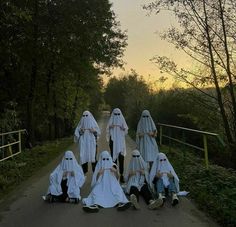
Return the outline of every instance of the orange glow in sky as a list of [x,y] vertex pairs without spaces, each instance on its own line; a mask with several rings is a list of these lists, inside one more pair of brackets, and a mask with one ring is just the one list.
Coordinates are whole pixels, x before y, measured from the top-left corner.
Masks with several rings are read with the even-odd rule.
[[[119,69],[115,69],[113,72],[113,76],[119,76],[119,74],[127,74],[132,68],[139,74],[141,75],[150,82],[154,82],[163,75],[160,72],[157,66],[149,60],[155,55],[166,56],[174,60],[177,64],[182,66],[186,65],[186,60],[183,53],[177,50],[165,40],[161,40],[159,35],[171,25],[177,25],[175,16],[166,11],[158,14],[152,14],[151,16],[147,16],[147,11],[142,8],[143,5],[153,1],[147,0],[111,0],[113,6],[112,8],[117,16],[117,19],[120,21],[122,30],[127,30],[128,40],[128,44],[123,59],[126,63],[124,66],[125,70]],[[171,88],[173,81],[171,78],[163,84],[156,85],[164,88]]]

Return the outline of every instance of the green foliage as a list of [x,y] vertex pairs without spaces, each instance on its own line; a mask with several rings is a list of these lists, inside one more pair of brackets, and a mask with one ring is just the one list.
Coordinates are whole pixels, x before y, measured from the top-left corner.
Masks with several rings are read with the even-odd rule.
[[222,167],[215,165],[209,165],[209,171],[206,170],[203,159],[198,158],[191,152],[187,151],[185,156],[183,156],[183,150],[177,149],[171,149],[171,151],[164,146],[161,150],[166,153],[170,161],[174,167],[176,172],[180,179],[180,190],[190,191],[190,196],[197,204],[202,210],[210,215],[218,222],[223,226],[236,226],[236,191],[235,187],[236,181],[236,174],[235,170],[230,169],[226,169]]
[[15,1],[2,0],[0,4],[0,66],[0,113],[6,106],[9,101],[17,103],[16,111],[19,115],[22,128],[27,128],[31,140],[42,140],[58,138],[71,134],[76,123],[80,117],[81,112],[88,108],[96,116],[99,111],[98,107],[101,102],[101,92],[102,84],[100,74],[107,72],[112,68],[123,64],[122,57],[126,44],[126,35],[120,28],[119,24],[108,0],[69,1],[55,0],[50,1],[34,0],[29,2],[25,0]]
[[31,176],[41,168],[47,164],[56,157],[67,149],[71,143],[72,139],[70,136],[70,138],[66,138],[58,140],[45,143],[39,147],[39,145],[35,147],[30,150],[25,150],[20,154],[16,156],[12,159],[9,159],[5,161],[0,163],[0,197],[4,196],[5,194],[9,193],[10,190],[15,189],[18,185]]

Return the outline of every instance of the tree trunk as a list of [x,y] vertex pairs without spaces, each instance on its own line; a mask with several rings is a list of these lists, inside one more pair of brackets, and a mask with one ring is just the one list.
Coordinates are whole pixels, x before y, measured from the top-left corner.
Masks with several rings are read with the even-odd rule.
[[28,97],[27,106],[27,128],[29,135],[29,140],[33,142],[35,141],[35,137],[34,120],[34,113],[33,115],[34,107],[35,89],[36,85],[37,71],[37,61],[38,49],[37,45],[38,33],[38,0],[35,0],[34,3],[34,9],[33,28],[33,44],[32,49],[33,47],[32,56],[32,67],[30,77],[30,85]]
[[206,10],[205,0],[203,2],[204,13],[205,15],[205,29],[207,37],[208,47],[210,57],[211,69],[212,75],[214,80],[215,88],[216,90],[218,103],[220,110],[223,122],[226,135],[227,139],[230,144],[233,143],[232,135],[231,134],[229,124],[225,111],[223,103],[221,91],[219,85],[217,78],[215,67],[213,51],[212,50],[212,44],[209,31],[208,18]]

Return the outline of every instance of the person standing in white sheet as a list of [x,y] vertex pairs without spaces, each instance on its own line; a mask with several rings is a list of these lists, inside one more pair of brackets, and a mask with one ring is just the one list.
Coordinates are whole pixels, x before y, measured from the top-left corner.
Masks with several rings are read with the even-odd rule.
[[108,139],[112,158],[115,163],[117,163],[117,158],[119,162],[120,182],[124,184],[124,175],[123,177],[124,169],[124,158],[126,154],[126,149],[125,136],[128,132],[128,127],[126,123],[125,119],[120,109],[119,108],[115,108],[112,112],[108,123],[106,131],[107,131],[107,141]]
[[156,141],[157,131],[155,124],[148,110],[144,110],[141,115],[140,119],[137,126],[136,136],[136,140],[137,148],[140,152],[143,158],[146,162],[150,164],[150,168],[158,153],[159,153],[158,146]]
[[82,209],[86,212],[94,213],[99,211],[99,206],[105,208],[109,208],[114,207],[118,204],[117,211],[124,211],[130,207],[130,203],[127,199],[119,183],[118,179],[119,175],[116,164],[112,160],[111,156],[108,151],[101,152],[92,178],[91,187],[92,190],[88,197],[83,199],[82,201],[84,205]]
[[80,194],[80,189],[84,183],[85,181],[85,177],[81,167],[80,166],[74,156],[73,152],[71,151],[66,151],[63,158],[61,162],[56,168],[50,175],[50,183],[47,194],[46,196],[43,196],[43,199],[50,202],[58,201],[61,202],[69,202],[69,200],[73,199],[76,204],[81,199]]
[[92,170],[94,171],[96,164],[96,160],[97,140],[98,138],[101,133],[98,125],[92,114],[88,111],[84,111],[79,123],[75,131],[74,136],[75,134],[74,139],[76,143],[78,143],[79,152],[80,156],[80,163],[82,166],[84,173],[88,173],[88,162],[92,163]]

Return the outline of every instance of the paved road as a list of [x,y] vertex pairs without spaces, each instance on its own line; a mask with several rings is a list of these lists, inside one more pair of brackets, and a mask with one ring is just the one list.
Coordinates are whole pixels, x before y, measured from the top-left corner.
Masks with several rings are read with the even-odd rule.
[[[23,184],[12,193],[0,204],[0,227],[70,227],[74,226],[99,227],[144,227],[142,226],[149,227],[155,226],[162,227],[194,227],[219,226],[208,218],[200,211],[186,198],[180,198],[180,204],[173,208],[167,200],[163,208],[153,211],[148,210],[144,202],[141,197],[140,200],[141,210],[137,211],[131,208],[124,212],[118,212],[115,208],[105,209],[100,209],[99,213],[92,214],[83,212],[81,204],[63,204],[57,203],[49,204],[44,202],[40,197],[46,192],[48,185],[48,181],[49,175],[61,159],[59,156],[57,159],[50,163],[34,176]],[[108,115],[104,115],[99,122],[102,132],[98,145],[99,151],[108,150],[108,145],[105,139],[105,130],[108,119]],[[81,192],[82,197],[87,196],[90,191],[91,173],[91,168]],[[127,141],[127,148],[126,167],[130,156],[131,151],[135,148],[134,142],[128,136]],[[72,145],[69,149],[72,149],[77,154],[76,146]]]

